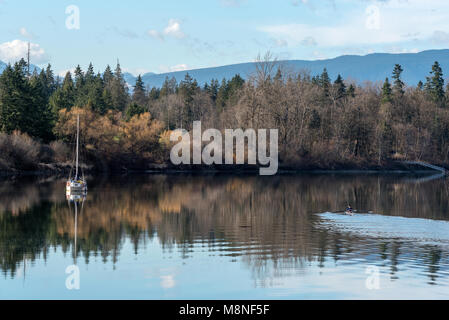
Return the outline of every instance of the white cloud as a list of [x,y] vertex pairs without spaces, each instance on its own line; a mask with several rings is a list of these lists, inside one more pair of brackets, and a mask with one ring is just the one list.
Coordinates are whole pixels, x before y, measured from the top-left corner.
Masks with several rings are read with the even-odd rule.
[[449,33],[444,31],[438,30],[436,30],[433,34],[431,40],[432,38],[432,42],[436,44],[441,44],[448,45],[449,43]]
[[155,30],[150,30],[148,32],[147,30],[147,34],[151,37],[159,40],[164,40],[164,38],[163,34]]
[[288,46],[288,44],[286,40],[282,39],[272,39],[272,40],[275,45],[275,46],[280,47],[284,47]]
[[[342,48],[350,46],[362,47],[397,46],[412,48],[416,47],[418,43],[430,43],[442,45],[449,45],[449,33],[441,30],[449,30],[449,2],[442,0],[421,1],[417,0],[392,0],[388,1],[371,1],[354,9],[339,13],[339,19],[330,19],[323,24],[314,23],[308,24],[294,22],[290,23],[266,25],[258,29],[273,38],[286,41],[290,47],[297,47],[305,45],[311,46],[315,44],[321,48]],[[378,10],[378,17],[372,16],[373,12],[365,9],[374,4]],[[378,19],[378,29],[368,27],[374,18]]]
[[70,73],[71,71],[72,77],[75,71],[75,68],[73,68],[64,70],[58,72],[57,75],[63,78],[64,78],[69,71]]
[[380,30],[370,30],[361,28],[362,23],[355,23],[351,25],[329,26],[315,26],[303,24],[291,24],[268,26],[260,29],[267,33],[272,37],[285,40],[287,43],[295,45],[308,45],[306,46],[318,45],[324,47],[335,47],[359,44],[392,43],[398,42],[402,40],[399,34],[384,32]]
[[[0,46],[0,60],[6,62],[13,63],[20,60],[22,58],[26,59],[28,50],[28,42],[19,40],[13,40],[13,41],[1,43]],[[31,63],[36,64],[40,64],[48,62],[48,57],[43,48],[41,48],[39,44],[31,43],[30,46],[30,55]]]
[[387,47],[385,48],[385,52],[390,53],[396,53],[394,54],[401,53],[418,53],[420,50],[417,48],[410,48],[412,49],[405,48],[398,46],[390,46],[392,47]]
[[185,37],[185,35],[181,30],[180,22],[178,20],[174,19],[170,19],[168,25],[164,30],[164,34],[168,36],[172,36],[176,38],[180,39]]
[[316,46],[317,44],[316,40],[312,37],[311,38],[310,36],[305,38],[301,41],[301,45],[308,46]]
[[143,75],[147,73],[151,72],[151,70],[146,68],[132,68],[134,69],[127,68],[123,68],[123,72],[127,72],[132,74],[134,76]]
[[189,70],[189,68],[187,64],[179,64],[177,65],[168,67],[166,66],[159,66],[159,69],[161,73],[165,73],[172,72],[182,71]]
[[314,59],[319,60],[328,59],[328,55],[327,57],[324,53],[318,51],[314,51],[313,54]]
[[153,29],[148,31],[147,30],[147,35],[153,38],[163,41],[165,38],[165,36],[169,37],[173,37],[178,39],[182,39],[186,37],[186,35],[181,29],[181,22],[178,20],[174,19],[170,19],[166,28],[161,32]]
[[21,27],[19,31],[22,36],[29,39],[32,39],[36,37],[33,33],[29,32],[25,27]]

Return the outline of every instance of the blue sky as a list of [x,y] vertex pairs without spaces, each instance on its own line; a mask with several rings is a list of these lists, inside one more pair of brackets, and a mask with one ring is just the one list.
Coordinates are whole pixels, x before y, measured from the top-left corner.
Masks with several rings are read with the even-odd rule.
[[[310,60],[336,57],[343,54],[366,54],[374,52],[416,52],[428,49],[449,48],[449,2],[445,0],[385,0],[381,1],[367,0],[210,0],[173,1],[73,0],[0,0],[0,61],[12,62],[25,54],[27,41],[32,42],[32,62],[41,65],[50,62],[58,74],[71,69],[78,63],[84,68],[92,61],[97,71],[102,70],[107,64],[114,65],[119,58],[124,69],[135,74],[149,72],[157,73],[214,66],[253,61],[258,54],[269,50],[280,59],[303,59]],[[74,4],[79,10],[79,29],[67,29],[66,20],[73,17],[73,10],[66,14],[66,8]]]

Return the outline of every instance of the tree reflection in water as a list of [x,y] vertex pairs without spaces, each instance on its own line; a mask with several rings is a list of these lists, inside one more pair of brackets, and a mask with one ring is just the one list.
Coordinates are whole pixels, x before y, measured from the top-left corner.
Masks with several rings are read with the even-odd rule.
[[340,210],[350,203],[359,211],[406,217],[449,220],[448,180],[438,180],[416,183],[400,175],[333,175],[302,174],[302,175],[269,177],[247,176],[183,176],[160,175],[114,177],[100,185],[92,183],[82,216],[78,216],[76,249],[73,245],[75,221],[62,192],[63,180],[0,181],[0,268],[5,276],[15,277],[19,266],[25,261],[46,260],[52,248],[61,248],[64,253],[74,252],[88,263],[91,257],[101,255],[104,262],[118,262],[125,239],[131,239],[135,255],[151,239],[157,238],[163,250],[179,250],[180,258],[189,259],[198,246],[206,247],[210,254],[233,257],[233,261],[240,261],[251,269],[256,286],[269,286],[277,278],[291,272],[302,273],[312,261],[323,267],[327,263],[338,264],[355,259],[362,259],[389,266],[391,279],[397,280],[401,263],[410,262],[425,269],[429,284],[437,284],[440,278],[448,269],[448,255],[441,245],[419,245],[399,239],[381,239],[318,227],[321,219],[315,213]]

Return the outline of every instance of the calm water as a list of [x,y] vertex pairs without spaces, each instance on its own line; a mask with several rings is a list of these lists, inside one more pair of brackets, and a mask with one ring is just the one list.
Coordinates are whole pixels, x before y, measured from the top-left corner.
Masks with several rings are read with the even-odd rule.
[[[74,203],[69,205],[65,199],[64,180],[33,180],[0,181],[0,299],[92,299],[332,299],[379,299],[449,298],[449,179],[429,180],[422,176],[398,175],[379,175],[309,174],[303,175],[268,177],[248,176],[200,176],[150,175],[92,179],[88,196],[75,217]],[[79,290],[68,290],[66,280],[77,273],[66,273],[66,268],[72,265],[79,267]],[[361,213],[351,217],[337,213],[349,203]]]

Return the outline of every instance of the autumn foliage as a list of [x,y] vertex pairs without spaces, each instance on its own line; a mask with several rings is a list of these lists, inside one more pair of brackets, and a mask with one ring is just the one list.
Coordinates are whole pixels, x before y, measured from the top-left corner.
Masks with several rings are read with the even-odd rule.
[[67,142],[72,141],[76,130],[77,115],[80,115],[80,134],[82,142],[88,155],[95,158],[102,158],[108,162],[117,164],[123,161],[129,162],[140,161],[158,162],[160,160],[161,147],[159,143],[159,138],[163,130],[163,124],[158,120],[152,118],[150,112],[134,115],[129,121],[124,120],[121,113],[110,111],[106,114],[102,115],[95,113],[90,110],[81,108],[72,108],[70,111],[65,109],[60,110],[59,115],[59,120],[55,127],[56,134]]

